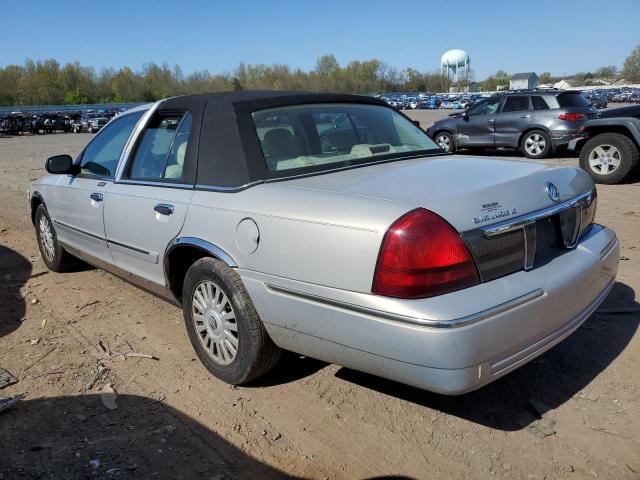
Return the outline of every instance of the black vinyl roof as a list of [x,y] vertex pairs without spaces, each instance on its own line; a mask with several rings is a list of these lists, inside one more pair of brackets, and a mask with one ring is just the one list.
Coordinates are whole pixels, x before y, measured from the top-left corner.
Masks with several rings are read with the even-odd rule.
[[289,175],[285,172],[273,172],[268,170],[251,115],[253,112],[270,108],[311,103],[353,103],[379,105],[389,108],[386,102],[372,97],[355,95],[303,92],[261,91],[235,91],[176,97],[165,100],[160,105],[157,111],[188,110],[194,115],[194,126],[192,136],[199,138],[199,142],[191,142],[187,150],[187,158],[192,166],[197,164],[196,185],[203,187],[211,187],[221,190],[236,190],[257,182]]

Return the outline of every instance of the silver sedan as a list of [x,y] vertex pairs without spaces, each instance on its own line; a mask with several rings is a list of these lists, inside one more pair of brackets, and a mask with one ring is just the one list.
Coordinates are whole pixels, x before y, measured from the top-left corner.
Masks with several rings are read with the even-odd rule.
[[232,384],[243,384],[268,371],[277,362],[281,348],[444,394],[458,394],[479,388],[540,355],[575,331],[594,311],[613,287],[620,248],[614,232],[594,222],[597,196],[593,181],[580,169],[446,154],[406,117],[375,98],[342,95],[265,92],[236,92],[172,98],[131,110],[109,121],[76,159],[63,155],[47,159],[48,175],[32,183],[28,196],[42,258],[52,271],[62,271],[79,258],[114,273],[182,307],[187,333],[201,361],[216,376]]

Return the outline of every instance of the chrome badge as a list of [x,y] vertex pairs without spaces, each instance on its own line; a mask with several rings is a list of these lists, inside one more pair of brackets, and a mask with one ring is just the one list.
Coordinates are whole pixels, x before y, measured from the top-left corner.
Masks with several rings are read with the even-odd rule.
[[560,194],[559,190],[555,184],[551,182],[546,182],[545,185],[545,190],[548,195],[553,202],[558,202],[560,198]]
[[504,208],[500,203],[496,201],[486,203],[482,204],[481,215],[473,218],[474,225],[475,224],[483,223],[491,220],[495,220],[506,217],[516,215],[518,211],[514,208]]

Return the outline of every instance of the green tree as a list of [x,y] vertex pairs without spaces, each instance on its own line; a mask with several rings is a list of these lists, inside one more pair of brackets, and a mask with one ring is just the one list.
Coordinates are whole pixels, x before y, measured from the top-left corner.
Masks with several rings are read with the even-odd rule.
[[612,65],[608,66],[601,67],[595,71],[595,76],[599,78],[606,79],[615,79],[618,75],[618,68]]
[[550,83],[551,79],[551,73],[549,72],[544,72],[538,76],[540,84],[545,84]]
[[64,99],[64,103],[72,105],[81,104],[86,104],[91,102],[87,94],[84,93],[79,90],[71,90],[66,93]]
[[629,56],[625,59],[622,70],[621,76],[628,81],[633,83],[640,82],[640,45],[637,45],[632,51]]

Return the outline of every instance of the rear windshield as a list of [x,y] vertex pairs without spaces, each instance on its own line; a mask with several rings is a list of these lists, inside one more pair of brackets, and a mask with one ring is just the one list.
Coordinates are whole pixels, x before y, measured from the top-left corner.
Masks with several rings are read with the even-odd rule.
[[578,107],[590,107],[590,102],[580,93],[566,93],[558,96],[558,102],[561,108]]
[[314,167],[328,166],[338,168],[366,162],[372,159],[393,159],[417,154],[438,152],[439,148],[424,132],[403,116],[388,107],[362,104],[305,104],[258,111],[251,114],[269,172]]

